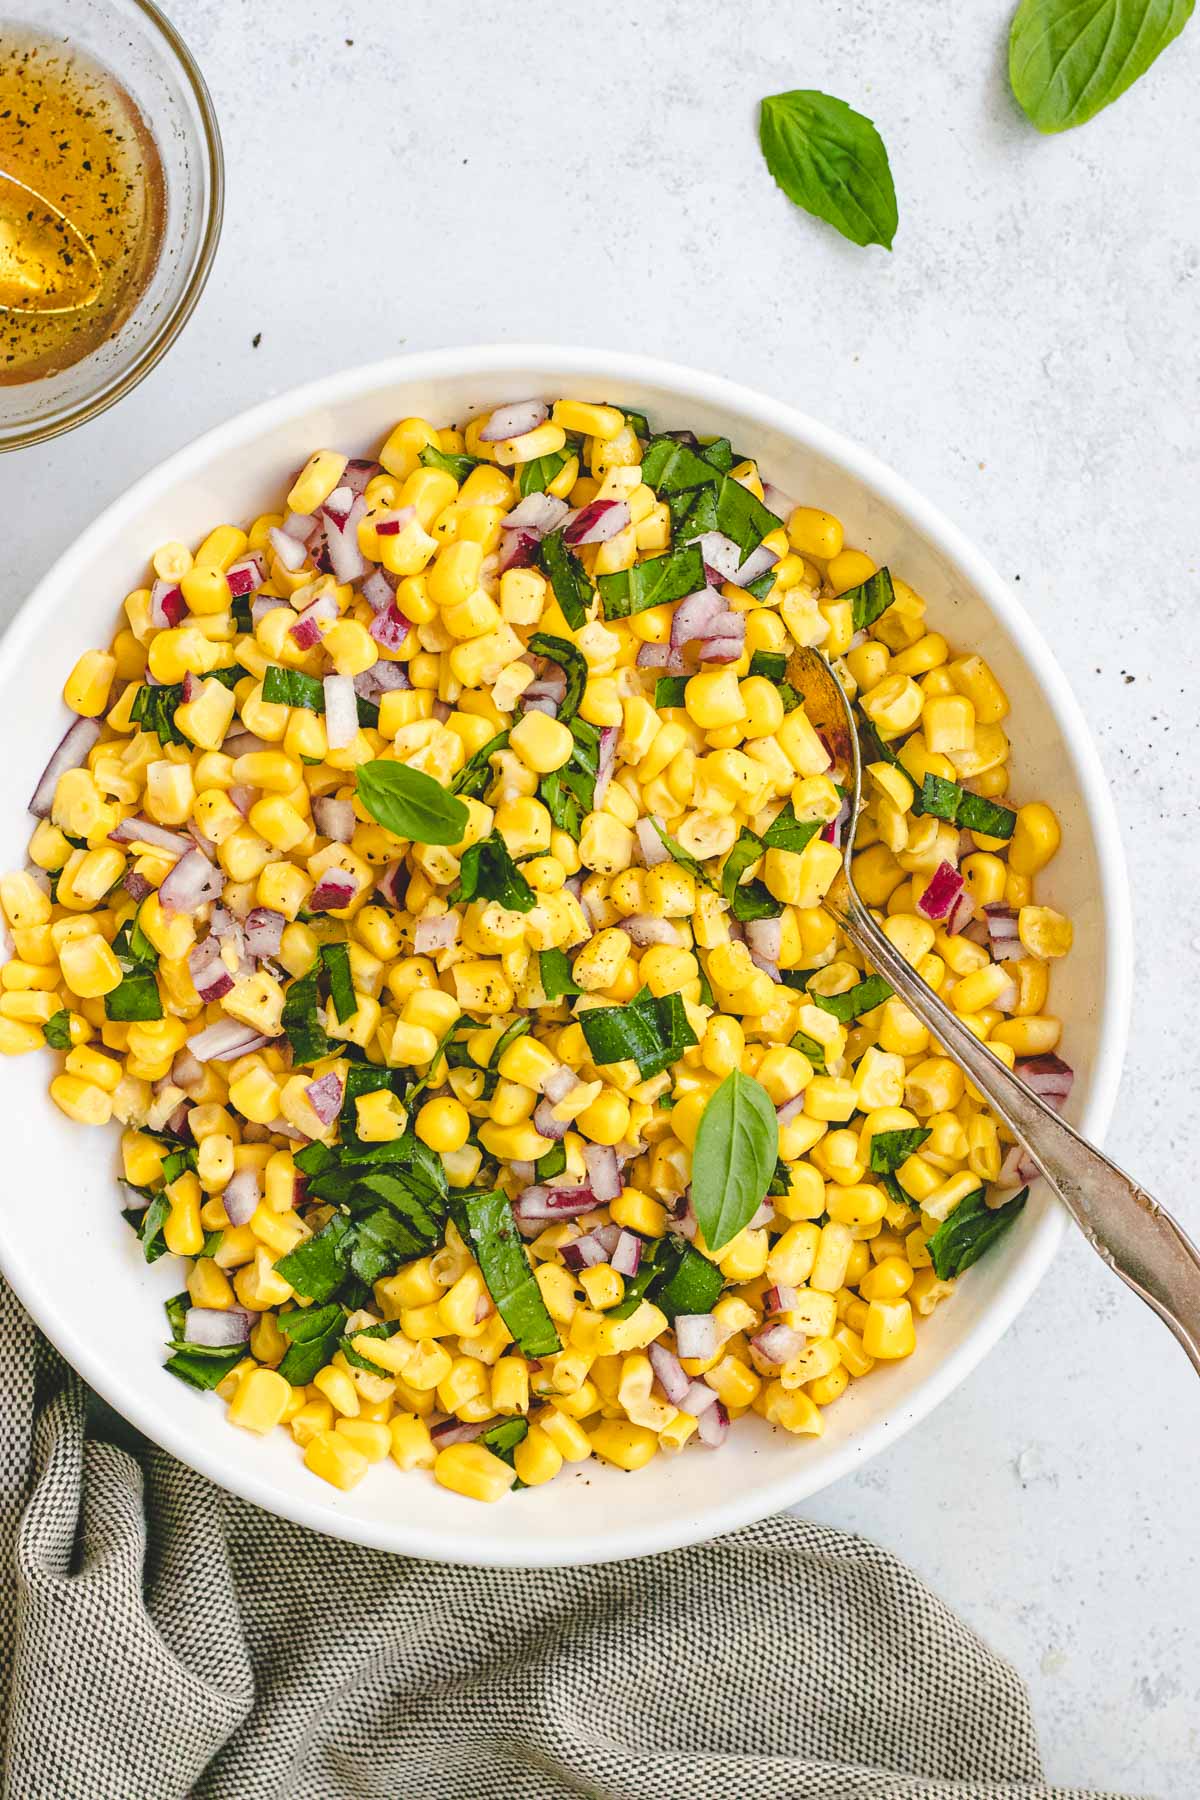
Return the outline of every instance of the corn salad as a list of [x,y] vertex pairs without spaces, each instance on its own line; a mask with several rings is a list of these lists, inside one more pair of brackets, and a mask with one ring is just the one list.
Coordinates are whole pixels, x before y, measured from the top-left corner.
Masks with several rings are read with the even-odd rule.
[[[59,1050],[52,1100],[79,1124],[119,1123],[129,1219],[144,1255],[186,1259],[186,1288],[169,1303],[172,1373],[223,1398],[235,1426],[289,1432],[312,1473],[345,1490],[385,1458],[483,1501],[595,1457],[628,1471],[695,1442],[714,1449],[742,1413],[812,1437],[850,1384],[915,1350],[917,1329],[1011,1212],[1021,1159],[981,1097],[821,910],[846,826],[837,765],[785,678],[791,649],[821,647],[861,718],[865,803],[856,827],[855,882],[893,944],[999,1058],[1061,1098],[1070,1082],[1048,996],[1049,963],[1071,947],[1070,921],[1034,897],[1060,836],[1054,813],[1036,800],[1009,809],[1008,698],[982,657],[929,628],[921,595],[858,549],[820,506],[787,502],[726,442],[662,433],[610,404],[516,402],[457,429],[406,417],[369,462],[321,448],[296,475],[280,511],[158,548],[109,648],[84,652],[63,688],[75,720],[35,794],[28,868],[0,880],[14,954],[0,973],[0,1051]],[[774,1173],[734,1233],[711,1248],[689,1195],[705,1109],[735,1074],[764,1094]]]

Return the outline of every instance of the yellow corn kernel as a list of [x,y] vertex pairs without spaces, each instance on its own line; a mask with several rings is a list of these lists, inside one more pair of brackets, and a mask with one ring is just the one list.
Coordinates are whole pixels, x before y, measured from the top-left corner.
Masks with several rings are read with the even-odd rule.
[[440,1485],[466,1497],[485,1502],[494,1502],[510,1491],[516,1478],[516,1470],[479,1443],[459,1443],[438,1452],[433,1467],[434,1478]]
[[317,1431],[307,1442],[304,1449],[304,1463],[310,1471],[341,1490],[350,1490],[362,1480],[370,1466],[366,1457],[335,1429]]
[[828,561],[841,553],[844,541],[843,527],[837,517],[818,509],[800,506],[793,510],[787,521],[787,534],[789,543],[800,555]]
[[645,1467],[658,1450],[658,1440],[655,1430],[624,1420],[601,1420],[587,1436],[592,1452],[603,1460],[623,1470],[631,1472]]
[[1017,813],[1016,825],[1009,843],[1008,862],[1010,869],[1018,875],[1034,876],[1048,864],[1058,849],[1061,839],[1061,832],[1056,816],[1046,804],[1035,802],[1020,808]]
[[[358,1393],[352,1378],[345,1370],[332,1366],[328,1366],[317,1371],[312,1383],[329,1402],[338,1416],[356,1418],[361,1408]],[[374,1349],[374,1340],[370,1341]]]
[[867,1315],[862,1334],[862,1344],[865,1355],[875,1360],[894,1360],[911,1355],[916,1346],[915,1332],[911,1307],[907,1299],[901,1298],[893,1301],[871,1300],[868,1305]]
[[514,1451],[515,1473],[526,1486],[540,1486],[553,1479],[561,1470],[564,1458],[562,1452],[548,1431],[534,1423]]
[[[714,730],[746,720],[746,706],[733,668],[706,671],[693,677],[686,683],[684,705],[691,719],[704,730]],[[639,770],[639,778],[646,779],[645,771]]]
[[1068,954],[1073,942],[1073,927],[1069,919],[1049,907],[1029,906],[1020,907],[1018,915],[1018,930],[1021,943],[1031,956],[1042,960],[1055,958]]
[[109,653],[90,650],[83,653],[77,661],[63,688],[63,699],[71,710],[86,717],[99,717],[105,712],[116,667],[115,658]]
[[292,512],[304,515],[313,513],[330,495],[339,484],[346,467],[347,458],[339,452],[328,450],[318,450],[311,455],[297,477],[287,496],[287,505]]
[[258,1366],[247,1373],[229,1403],[227,1414],[230,1423],[264,1435],[281,1422],[292,1395],[290,1384],[275,1370]]

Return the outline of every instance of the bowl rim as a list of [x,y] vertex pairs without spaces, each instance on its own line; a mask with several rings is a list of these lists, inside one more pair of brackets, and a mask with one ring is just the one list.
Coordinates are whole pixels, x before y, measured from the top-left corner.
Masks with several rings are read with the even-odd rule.
[[220,238],[224,211],[225,179],[223,146],[215,105],[200,68],[174,23],[162,12],[154,0],[128,0],[144,17],[149,30],[162,40],[168,59],[172,57],[193,97],[198,114],[208,187],[202,232],[191,273],[173,305],[166,307],[131,364],[98,389],[26,425],[0,431],[0,453],[28,448],[50,440],[97,417],[140,383],[157,365],[188,322],[207,284]]
[[[1098,1050],[1080,1130],[1100,1142],[1114,1109],[1127,1039],[1132,987],[1132,920],[1125,861],[1113,801],[1080,705],[1036,625],[991,563],[943,513],[870,451],[798,409],[727,378],[654,357],[547,343],[464,346],[423,351],[361,365],[288,390],[235,415],[182,447],[120,494],[55,562],[18,611],[0,642],[0,682],[27,651],[54,594],[87,569],[94,546],[119,533],[142,507],[203,469],[212,458],[295,418],[384,387],[545,367],[579,379],[646,382],[751,418],[832,460],[907,517],[923,536],[960,569],[1036,671],[1063,731],[1064,747],[1075,768],[1097,849],[1108,978],[1098,1026]],[[933,1368],[906,1402],[863,1427],[814,1469],[806,1463],[724,1497],[705,1513],[698,1532],[690,1515],[617,1529],[596,1548],[559,1542],[545,1549],[489,1537],[485,1529],[466,1535],[347,1515],[317,1495],[283,1493],[239,1458],[233,1441],[227,1458],[200,1451],[166,1405],[148,1397],[145,1385],[102,1363],[30,1268],[15,1267],[0,1239],[0,1267],[41,1330],[90,1386],[153,1442],[227,1491],[303,1526],[379,1549],[468,1566],[527,1568],[568,1566],[638,1557],[719,1535],[797,1503],[850,1473],[922,1420],[965,1379],[1015,1320],[1050,1265],[1068,1223],[1064,1209],[1051,1204],[1034,1224],[1021,1260],[966,1339]]]

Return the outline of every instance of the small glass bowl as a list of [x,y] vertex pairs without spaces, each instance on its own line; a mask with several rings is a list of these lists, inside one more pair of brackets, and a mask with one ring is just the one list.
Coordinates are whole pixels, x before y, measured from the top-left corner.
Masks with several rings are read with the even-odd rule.
[[0,0],[0,33],[9,25],[77,45],[110,72],[138,107],[157,144],[163,172],[165,215],[157,264],[139,300],[111,338],[58,374],[0,388],[0,451],[31,445],[87,422],[133,388],[158,362],[187,321],[204,287],[219,238],[224,184],[221,141],[213,104],[202,75],[175,28],[150,0]]

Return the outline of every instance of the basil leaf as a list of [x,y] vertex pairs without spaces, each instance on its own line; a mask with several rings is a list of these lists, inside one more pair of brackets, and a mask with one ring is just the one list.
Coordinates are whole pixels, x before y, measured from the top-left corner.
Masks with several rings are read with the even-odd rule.
[[424,466],[436,468],[449,474],[461,485],[479,464],[478,459],[464,453],[448,453],[433,445],[422,446],[419,456],[419,463]]
[[70,1013],[65,1009],[61,1009],[43,1024],[43,1033],[47,1044],[51,1047],[62,1050],[71,1048],[70,1023]]
[[785,850],[799,855],[820,831],[823,823],[818,819],[802,821],[796,820],[793,802],[789,799],[761,837],[765,848]]
[[371,1325],[357,1328],[353,1333],[341,1336],[338,1347],[344,1357],[352,1366],[389,1380],[394,1372],[370,1360],[355,1348],[354,1340],[362,1337],[385,1340],[395,1335],[401,1328],[399,1321],[380,1321]]
[[162,1002],[155,975],[148,970],[126,975],[117,987],[104,996],[105,1016],[113,1022],[135,1022],[159,1020],[163,1018]]
[[554,1354],[562,1348],[553,1322],[547,1311],[505,1195],[498,1191],[456,1196],[452,1206],[460,1232],[473,1249],[490,1296],[522,1354],[538,1357]]
[[190,1295],[186,1290],[171,1297],[164,1302],[164,1307],[170,1328],[173,1341],[183,1341],[186,1324],[186,1315],[192,1304]]
[[349,1271],[350,1255],[355,1240],[355,1225],[341,1213],[335,1213],[320,1231],[278,1260],[275,1266],[278,1273],[299,1295],[321,1302],[331,1299]]
[[517,479],[520,494],[524,497],[536,492],[544,492],[574,457],[575,452],[569,447],[532,460],[520,466]]
[[879,975],[871,975],[844,992],[836,995],[825,995],[809,991],[809,997],[820,1009],[829,1013],[842,1023],[847,1024],[885,1002],[893,993],[891,986]]
[[768,570],[761,575],[744,584],[744,590],[759,600],[765,600],[767,596],[772,590],[776,581],[776,574],[774,570]]
[[653,1283],[664,1274],[665,1264],[659,1260],[660,1244],[654,1243],[643,1249],[637,1273],[625,1281],[623,1298],[618,1304],[606,1310],[606,1317],[629,1318],[638,1308]]
[[1192,15],[1194,0],[1021,0],[1012,22],[1009,46],[1009,73],[1013,94],[1032,123],[1045,134],[1081,126],[1118,98],[1149,69],[1160,53],[1176,38]]
[[349,957],[349,946],[345,943],[329,943],[320,947],[320,958],[329,977],[330,995],[338,1021],[343,1024],[354,1015],[358,1008],[351,975]]
[[449,904],[468,903],[477,898],[492,900],[509,910],[527,913],[537,904],[537,895],[516,866],[500,833],[494,830],[488,837],[468,847],[461,856],[459,878],[447,896]]
[[688,680],[688,676],[676,676],[672,677],[661,677],[656,681],[654,703],[656,708],[683,707],[685,703],[685,692]]
[[564,1143],[560,1141],[554,1144],[553,1148],[536,1161],[534,1167],[538,1182],[545,1182],[564,1172],[566,1165],[566,1152]]
[[198,1150],[194,1147],[173,1151],[162,1160],[162,1177],[165,1185],[169,1187],[187,1170],[196,1168],[198,1161]]
[[672,1322],[678,1314],[709,1313],[726,1284],[720,1270],[683,1238],[672,1235],[665,1255],[661,1282],[654,1282],[651,1297]]
[[162,747],[172,743],[187,743],[186,735],[174,724],[174,712],[182,702],[182,683],[153,686],[148,684],[139,689],[130,711],[131,721],[157,737]]
[[713,483],[716,475],[714,465],[688,446],[669,434],[663,434],[652,439],[642,457],[642,481],[660,495],[691,491]]
[[715,1253],[724,1247],[744,1228],[762,1203],[775,1169],[778,1153],[778,1121],[775,1107],[762,1085],[736,1068],[723,1080],[708,1101],[701,1116],[693,1152],[691,1204],[708,1248]]
[[760,116],[760,145],[770,173],[788,198],[862,247],[877,242],[890,250],[898,222],[896,195],[885,146],[873,123],[838,99],[815,90],[793,90],[763,99]]
[[481,1434],[477,1441],[512,1467],[514,1459],[513,1454],[518,1444],[524,1440],[529,1428],[528,1422],[525,1418],[513,1417],[493,1426]]
[[588,679],[588,665],[581,651],[574,645],[560,638],[539,632],[530,638],[527,648],[532,653],[546,657],[561,666],[566,680],[566,693],[556,715],[561,723],[569,724],[578,711]]
[[687,851],[669,834],[665,830],[654,815],[648,815],[664,846],[674,861],[689,871],[698,882],[715,890],[717,886],[704,870],[697,858]]
[[566,832],[578,843],[581,837],[583,812],[578,803],[564,785],[559,771],[544,777],[539,787],[539,796],[550,814],[553,826]]
[[999,839],[1009,839],[1014,832],[1017,814],[996,802],[970,792],[956,783],[932,774],[926,774],[919,797],[919,811],[957,825]]
[[584,626],[593,596],[591,584],[581,563],[566,545],[561,528],[543,538],[539,550],[539,561],[550,581],[558,605],[569,625],[576,630]]
[[262,698],[265,703],[308,709],[318,713],[324,713],[324,690],[322,681],[298,670],[270,664],[264,673]]
[[728,437],[719,437],[702,444],[700,451],[701,458],[721,473],[726,473],[733,467],[736,459]]
[[311,1063],[330,1053],[330,1041],[325,1031],[321,1011],[318,986],[321,961],[319,957],[305,976],[292,980],[286,991],[281,1019],[282,1028],[292,1047],[294,1063],[301,1065]]
[[449,845],[460,842],[467,829],[470,814],[464,803],[447,792],[441,784],[425,772],[394,761],[375,760],[358,765],[356,772],[357,794],[369,814],[397,837],[424,844]]
[[539,972],[541,984],[548,1003],[565,995],[576,996],[582,991],[574,981],[570,961],[563,950],[555,948],[539,952]]
[[165,1365],[166,1370],[196,1389],[207,1391],[214,1389],[248,1354],[245,1345],[237,1345],[229,1348],[204,1346],[176,1341],[172,1346],[173,1353]]
[[383,1205],[355,1220],[353,1229],[354,1235],[350,1250],[350,1267],[354,1274],[369,1285],[381,1278],[393,1274],[401,1264],[421,1254],[428,1247],[426,1242],[409,1230],[404,1221],[388,1207]]
[[842,594],[839,598],[852,604],[852,621],[855,631],[867,629],[894,603],[895,593],[889,570],[885,567],[878,570],[864,582]]
[[764,505],[749,489],[727,474],[721,480],[717,495],[716,510],[718,529],[738,545],[744,558],[749,556],[770,532],[780,528],[783,522]]
[[450,794],[479,798],[493,777],[489,758],[507,745],[510,732],[506,729],[481,746],[468,760],[464,766],[450,781],[449,790]]
[[715,473],[712,484],[701,488],[667,495],[666,502],[670,510],[676,543],[686,544],[709,532],[718,530]]
[[621,409],[626,422],[638,437],[644,440],[649,439],[651,435],[651,429],[646,415],[639,411],[628,409]]
[[694,545],[684,545],[618,572],[599,576],[598,584],[605,620],[610,621],[681,599],[704,588],[706,581],[702,552]]
[[345,1315],[340,1304],[331,1304],[298,1309],[277,1315],[276,1323],[280,1332],[289,1339],[289,1346],[278,1366],[278,1372],[294,1387],[304,1387],[332,1357],[337,1348],[344,1327]]
[[596,1064],[635,1060],[642,1078],[647,1080],[671,1065],[690,1047],[698,1041],[690,1025],[679,993],[656,997],[645,992],[623,1006],[590,1008],[575,1015]]
[[755,880],[742,884],[741,878],[745,871],[764,854],[763,841],[744,827],[727,855],[722,871],[721,889],[735,919],[742,923],[758,919],[781,917],[783,905],[775,900],[761,880]]
[[931,1136],[931,1129],[918,1127],[880,1132],[871,1137],[869,1166],[872,1173],[891,1175]]
[[965,1197],[926,1243],[938,1280],[951,1280],[976,1261],[1001,1236],[1009,1229],[1025,1205],[1029,1189],[1024,1188],[1002,1207],[988,1208],[982,1186]]
[[782,682],[786,675],[788,656],[781,652],[759,651],[753,652],[748,672],[750,676],[759,675],[775,682]]
[[825,1049],[823,1045],[802,1031],[798,1031],[791,1041],[791,1047],[800,1050],[811,1063],[816,1073],[826,1073]]

